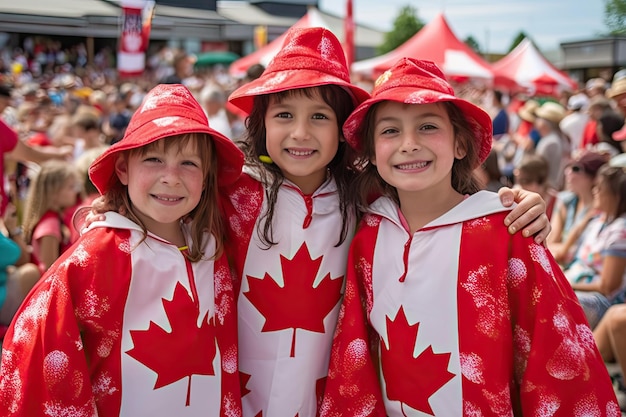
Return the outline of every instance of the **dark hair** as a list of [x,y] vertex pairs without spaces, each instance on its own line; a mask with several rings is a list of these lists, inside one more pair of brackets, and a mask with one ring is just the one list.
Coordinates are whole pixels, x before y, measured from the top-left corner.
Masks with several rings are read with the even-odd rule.
[[[461,159],[455,159],[452,169],[452,176],[451,181],[453,189],[462,194],[473,194],[480,190],[481,186],[474,173],[474,167],[479,166],[479,147],[476,143],[476,139],[463,114],[457,106],[450,102],[441,102],[447,112],[453,127],[455,139],[467,156]],[[368,162],[375,157],[374,132],[374,121],[377,107],[384,102],[380,102],[373,105],[369,110],[363,122],[363,144],[362,159],[364,167],[358,177],[356,189],[357,199],[361,205],[367,206],[374,196],[385,195],[391,198],[399,205],[397,190],[382,179],[374,165]]]
[[606,213],[614,219],[615,219],[626,213],[626,173],[625,168],[619,167],[613,167],[605,163],[599,170],[597,174],[597,180],[603,182],[606,186],[611,194],[618,198],[618,203],[615,213]]
[[[287,90],[282,92],[255,96],[252,111],[247,120],[247,135],[242,147],[246,155],[246,163],[260,173],[262,182],[270,185],[266,192],[268,204],[268,209],[262,216],[262,220],[259,224],[259,235],[268,248],[276,244],[273,238],[272,222],[279,189],[285,178],[280,168],[275,164],[264,164],[259,161],[259,157],[268,155],[266,144],[266,135],[265,116],[271,99],[282,101],[289,97],[303,97],[312,98],[318,95],[333,109],[336,114],[339,134],[342,138],[342,125],[355,107],[349,92],[334,84],[308,88]],[[338,239],[337,246],[345,241],[351,223],[348,219],[355,214],[354,194],[349,189],[356,174],[354,151],[344,141],[340,141],[336,155],[328,165],[328,171],[336,183],[340,204],[340,209],[342,216],[342,226]]]
[[[218,164],[216,150],[213,142],[206,133],[190,133],[168,137],[138,148],[120,152],[119,158],[126,158],[135,154],[144,154],[151,149],[162,145],[166,151],[172,147],[182,150],[190,141],[195,139],[196,153],[202,156],[205,186],[199,204],[186,216],[190,220],[191,240],[190,249],[184,253],[190,261],[195,262],[203,258],[204,254],[204,232],[209,231],[216,239],[215,255],[211,259],[218,259],[223,250],[224,229],[220,212],[218,208],[217,168]],[[108,192],[103,195],[104,201],[103,206],[105,210],[112,210],[124,215],[142,227],[145,240],[147,229],[136,214],[135,209],[128,195],[128,187],[122,184],[115,174]]]

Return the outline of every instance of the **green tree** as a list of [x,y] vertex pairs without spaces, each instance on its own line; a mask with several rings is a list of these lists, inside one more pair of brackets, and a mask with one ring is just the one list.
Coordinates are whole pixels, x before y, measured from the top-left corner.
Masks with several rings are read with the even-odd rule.
[[425,24],[417,17],[417,9],[409,5],[402,7],[399,14],[394,21],[393,27],[391,31],[385,34],[383,44],[378,47],[378,53],[383,54],[392,51],[405,42],[418,32]]
[[469,46],[472,50],[478,54],[482,54],[480,46],[476,39],[472,36],[470,35],[465,39],[464,43]]
[[611,35],[622,35],[626,34],[626,0],[605,0],[605,4],[604,21]]
[[507,52],[507,53],[512,51],[516,47],[526,38],[530,39],[528,35],[523,31],[520,31],[513,41]]

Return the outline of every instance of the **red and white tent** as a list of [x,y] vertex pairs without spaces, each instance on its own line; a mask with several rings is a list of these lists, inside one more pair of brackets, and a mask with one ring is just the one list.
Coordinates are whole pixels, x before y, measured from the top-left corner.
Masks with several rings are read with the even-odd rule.
[[455,36],[445,19],[443,14],[439,14],[411,38],[394,50],[380,56],[360,61],[354,63],[351,68],[354,73],[366,75],[374,79],[393,65],[401,58],[410,57],[432,61],[439,66],[447,77],[454,80],[477,79],[489,80],[493,79],[493,74],[489,64],[467,45]]
[[574,91],[577,87],[577,83],[565,74],[559,70],[542,55],[530,40],[526,38],[521,42],[507,55],[492,65],[494,76],[494,87],[513,91],[520,90],[529,92],[534,95],[544,95],[557,96],[560,91]]
[[[259,63],[266,66],[279,51],[282,47],[286,36],[286,32],[281,35],[261,48],[235,61],[230,65],[229,70],[230,75],[237,77],[241,77],[245,75],[247,69],[251,66]],[[319,27],[330,28],[324,20],[319,11],[315,8],[310,8],[304,16],[295,23],[292,27],[300,28],[311,27]]]

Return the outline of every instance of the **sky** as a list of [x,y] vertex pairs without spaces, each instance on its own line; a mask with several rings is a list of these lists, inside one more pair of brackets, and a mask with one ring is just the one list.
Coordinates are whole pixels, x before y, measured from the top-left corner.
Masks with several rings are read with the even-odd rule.
[[[475,39],[483,52],[505,54],[520,31],[524,31],[543,52],[559,51],[559,43],[592,39],[608,31],[604,22],[604,0],[420,0],[353,0],[353,13],[356,23],[365,25],[384,31],[390,30],[402,7],[409,5],[416,9],[418,18],[426,24],[442,11],[452,30],[459,39],[464,40],[470,35]],[[320,10],[340,16],[345,16],[345,0],[319,0]]]

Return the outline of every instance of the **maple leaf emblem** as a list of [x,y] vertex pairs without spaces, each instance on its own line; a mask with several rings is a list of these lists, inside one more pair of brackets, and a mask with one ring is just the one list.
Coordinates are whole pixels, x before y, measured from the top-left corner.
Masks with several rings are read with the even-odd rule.
[[291,357],[295,356],[295,348],[296,328],[320,333],[324,332],[324,319],[337,304],[340,300],[343,277],[330,278],[329,272],[317,287],[312,287],[322,262],[322,256],[313,260],[304,242],[291,260],[281,255],[280,259],[284,284],[281,288],[267,272],[262,279],[248,275],[249,289],[244,295],[266,319],[261,332],[266,332],[293,329],[291,349]]
[[[130,332],[134,347],[126,353],[152,370],[158,375],[153,389],[157,389],[175,382],[185,377],[189,378],[187,390],[186,406],[190,405],[191,375],[215,375],[213,364],[216,353],[215,330],[213,324],[213,319],[207,321],[208,313],[203,317],[201,327],[197,326],[196,320],[199,315],[199,306],[191,297],[185,288],[178,282],[171,300],[162,299],[163,306],[172,330],[170,334],[151,321],[147,330],[131,330]],[[194,346],[194,351],[199,354],[190,354],[189,346]],[[162,347],[167,347],[168,354],[164,356]],[[172,358],[176,359],[176,365],[172,367]]]
[[386,321],[388,340],[388,346],[383,342],[381,353],[381,364],[386,384],[387,397],[391,400],[401,401],[401,406],[405,404],[416,410],[433,415],[433,411],[429,403],[429,398],[456,375],[447,370],[451,353],[435,354],[430,345],[415,358],[413,356],[414,346],[417,339],[419,324],[409,325],[402,306],[401,306],[393,322],[387,316]]

